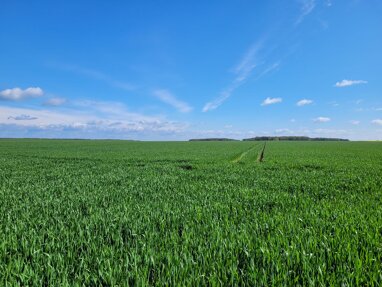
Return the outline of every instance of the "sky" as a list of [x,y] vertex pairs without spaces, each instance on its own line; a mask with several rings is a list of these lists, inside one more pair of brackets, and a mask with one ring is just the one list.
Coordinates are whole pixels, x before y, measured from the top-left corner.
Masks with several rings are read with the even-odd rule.
[[382,0],[297,0],[179,1],[147,0],[135,1],[62,0],[52,1],[2,0],[0,6],[0,138],[67,138],[157,140],[186,140],[192,138],[225,137],[239,139],[260,136],[278,136],[299,135],[315,137],[337,137],[355,140],[382,140]]

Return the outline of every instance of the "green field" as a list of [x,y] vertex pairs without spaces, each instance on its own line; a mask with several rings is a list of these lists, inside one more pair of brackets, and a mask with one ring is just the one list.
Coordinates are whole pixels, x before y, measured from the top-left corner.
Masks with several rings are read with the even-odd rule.
[[382,142],[268,142],[263,163],[257,161],[263,142],[144,142],[65,140],[0,140],[0,141],[0,286],[30,285],[143,286],[149,285],[170,286],[245,286],[354,286],[361,285],[380,286],[382,280]]

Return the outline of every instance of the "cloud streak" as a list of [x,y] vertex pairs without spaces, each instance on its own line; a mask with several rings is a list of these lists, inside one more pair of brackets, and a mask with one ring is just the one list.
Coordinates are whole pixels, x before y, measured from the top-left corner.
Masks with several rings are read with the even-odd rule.
[[273,71],[273,70],[277,70],[279,68],[280,64],[280,62],[277,62],[273,63],[273,64],[269,66],[260,73],[256,78],[256,80],[257,80],[269,73]]
[[[235,77],[230,85],[220,93],[218,97],[210,101],[205,104],[202,110],[203,112],[207,112],[213,110],[217,108],[224,103],[227,99],[231,97],[232,93],[239,87],[245,83],[252,73],[255,68],[260,64],[264,64],[259,62],[259,53],[263,48],[264,44],[264,40],[262,39],[252,45],[244,55],[234,70]],[[316,5],[316,0],[301,0],[301,9],[300,14],[298,18],[295,23],[297,25],[302,22],[305,17],[313,11]],[[276,69],[280,66],[280,62],[276,62],[271,65],[267,67],[255,78],[256,80]]]
[[304,19],[307,16],[313,11],[316,5],[316,1],[314,0],[301,0],[300,3],[300,13],[296,21],[295,20],[295,25],[299,25]]
[[253,71],[257,67],[258,55],[259,51],[263,48],[263,41],[261,40],[251,46],[247,52],[244,55],[238,65],[234,68],[235,77],[229,87],[222,91],[218,97],[209,102],[205,104],[202,110],[203,112],[207,112],[213,110],[217,108],[225,102],[232,94],[237,88],[244,84]]
[[53,66],[59,69],[72,72],[77,74],[82,75],[95,80],[101,81],[112,87],[121,89],[127,91],[131,91],[136,89],[136,87],[132,84],[127,82],[119,81],[114,79],[108,75],[96,70],[81,67],[74,65],[56,64]]
[[158,89],[153,92],[153,95],[161,101],[173,107],[182,113],[187,113],[192,111],[192,107],[186,103],[177,99],[172,93],[167,90],[163,89]]
[[16,87],[17,88],[6,89],[2,91],[0,91],[0,100],[14,101],[18,101],[23,100],[29,98],[34,98],[43,96],[44,93],[42,89],[38,87],[30,87],[23,90],[23,89]]
[[257,65],[257,56],[263,45],[263,41],[258,41],[258,42],[251,46],[235,69],[236,78],[234,79],[234,83],[241,83],[245,81],[249,76],[252,71]]
[[207,102],[204,106],[202,110],[203,112],[207,112],[213,110],[217,108],[227,100],[231,95],[235,88],[232,87],[228,89],[221,92],[219,97],[210,102]]
[[363,84],[367,84],[368,82],[364,80],[347,80],[345,79],[339,82],[336,82],[336,84],[334,86],[339,88],[351,86],[356,85]]
[[282,98],[272,98],[268,97],[262,102],[261,106],[265,106],[275,104],[280,103],[282,102]]

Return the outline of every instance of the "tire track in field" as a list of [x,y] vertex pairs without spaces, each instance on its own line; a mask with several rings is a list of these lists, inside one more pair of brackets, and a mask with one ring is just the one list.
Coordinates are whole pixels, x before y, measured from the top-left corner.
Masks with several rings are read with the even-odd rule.
[[247,154],[254,150],[255,148],[259,146],[259,144],[257,143],[252,146],[252,147],[247,150],[243,152],[237,157],[230,162],[234,163],[238,163],[239,162],[245,158]]

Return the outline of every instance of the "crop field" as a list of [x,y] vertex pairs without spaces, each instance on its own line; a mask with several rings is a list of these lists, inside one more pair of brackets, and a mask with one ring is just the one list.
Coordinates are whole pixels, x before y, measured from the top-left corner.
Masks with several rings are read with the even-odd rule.
[[380,286],[382,282],[382,142],[267,142],[263,162],[258,161],[264,142],[155,142],[64,140],[22,140],[2,139],[0,143],[0,286],[83,286],[288,286]]

